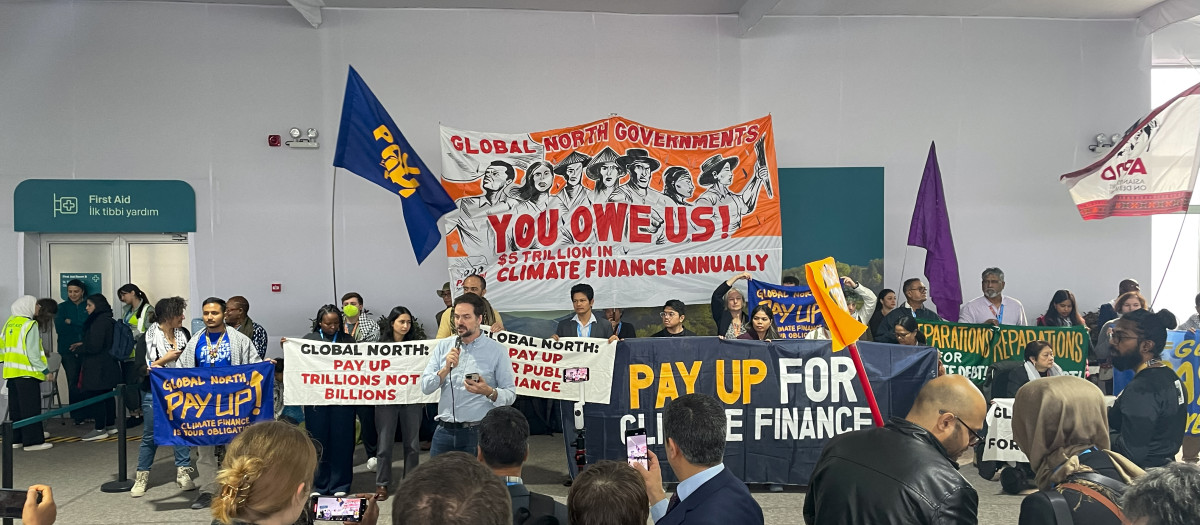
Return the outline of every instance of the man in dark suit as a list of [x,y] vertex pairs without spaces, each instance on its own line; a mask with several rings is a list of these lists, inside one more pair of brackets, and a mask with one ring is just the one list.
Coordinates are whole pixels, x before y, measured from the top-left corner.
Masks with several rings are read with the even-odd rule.
[[561,337],[586,337],[616,340],[611,323],[606,319],[598,319],[592,310],[594,303],[594,289],[589,285],[582,282],[573,286],[570,291],[575,316],[560,322],[553,337],[556,341]]
[[654,453],[648,451],[649,469],[643,468],[640,463],[634,466],[645,478],[647,495],[651,504],[651,516],[657,525],[688,525],[701,524],[724,525],[763,525],[764,518],[761,508],[748,491],[744,483],[727,470],[722,463],[725,448],[726,418],[724,410],[716,399],[702,394],[687,394],[672,401],[667,405],[663,418],[663,435],[668,463],[679,480],[675,494],[668,499],[662,484],[662,475],[658,459]]
[[567,507],[548,496],[530,492],[525,486],[521,477],[523,464],[528,458],[529,425],[524,415],[518,410],[508,405],[491,409],[479,423],[477,456],[479,460],[490,468],[506,485],[512,502],[513,523],[554,523],[544,518],[553,518],[561,525],[567,525]]

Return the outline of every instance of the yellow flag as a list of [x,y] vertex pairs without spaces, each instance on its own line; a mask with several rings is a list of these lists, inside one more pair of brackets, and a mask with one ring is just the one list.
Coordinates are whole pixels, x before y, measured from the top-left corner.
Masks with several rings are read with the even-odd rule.
[[836,267],[834,259],[830,257],[822,260],[806,264],[805,269],[806,281],[812,292],[830,335],[834,352],[839,351],[856,340],[866,331],[867,327],[850,315]]

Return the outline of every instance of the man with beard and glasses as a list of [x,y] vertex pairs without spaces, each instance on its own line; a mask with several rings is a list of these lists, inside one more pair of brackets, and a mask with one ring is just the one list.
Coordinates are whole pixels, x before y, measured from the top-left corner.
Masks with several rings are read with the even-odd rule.
[[929,381],[920,391],[910,412],[903,418],[893,417],[885,427],[854,431],[836,436],[828,442],[813,472],[803,510],[804,521],[808,524],[837,523],[847,525],[893,523],[918,524],[977,524],[978,493],[958,471],[957,458],[981,441],[987,405],[984,397],[971,381],[960,375],[945,375]]
[[481,332],[480,325],[485,306],[481,297],[472,293],[466,293],[456,298],[451,315],[458,335],[440,340],[433,348],[427,365],[420,378],[421,391],[427,395],[440,390],[438,414],[435,418],[438,424],[432,439],[430,457],[451,451],[461,451],[475,454],[478,441],[477,426],[491,408],[511,405],[515,399],[515,382],[510,358],[506,347]]
[[1162,466],[1172,462],[1182,443],[1187,419],[1187,398],[1183,386],[1175,372],[1161,360],[1168,328],[1175,326],[1175,316],[1165,309],[1155,313],[1145,310],[1135,310],[1125,314],[1117,320],[1110,339],[1113,367],[1119,370],[1134,370],[1136,375],[1126,386],[1108,412],[1109,424],[1113,435],[1112,450],[1126,457],[1144,469]]
[[959,321],[965,323],[979,324],[1028,326],[1028,322],[1022,303],[1016,299],[1002,294],[1005,287],[1004,272],[998,268],[986,268],[982,274],[982,287],[983,295],[970,301],[963,306]]

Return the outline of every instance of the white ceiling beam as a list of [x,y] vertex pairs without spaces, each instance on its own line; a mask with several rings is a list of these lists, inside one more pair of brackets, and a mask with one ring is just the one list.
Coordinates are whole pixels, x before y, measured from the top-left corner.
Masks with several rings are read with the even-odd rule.
[[1146,36],[1174,23],[1200,16],[1200,0],[1165,0],[1141,12],[1137,19],[1137,35]]
[[745,0],[738,13],[739,23],[739,28],[738,37],[744,36],[759,23],[764,16],[774,10],[781,0]]
[[318,28],[322,21],[322,17],[321,8],[325,6],[323,0],[288,0],[289,3],[300,12],[300,13],[314,28]]

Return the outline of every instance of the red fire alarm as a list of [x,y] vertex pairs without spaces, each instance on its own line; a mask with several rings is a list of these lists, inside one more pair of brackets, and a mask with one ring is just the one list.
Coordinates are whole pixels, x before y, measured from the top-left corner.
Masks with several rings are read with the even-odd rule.
[[276,293],[280,293],[282,291],[282,287],[281,283],[272,283],[271,286],[271,291]]
[[273,147],[277,147],[281,146],[281,135],[268,135],[268,142],[269,146]]

